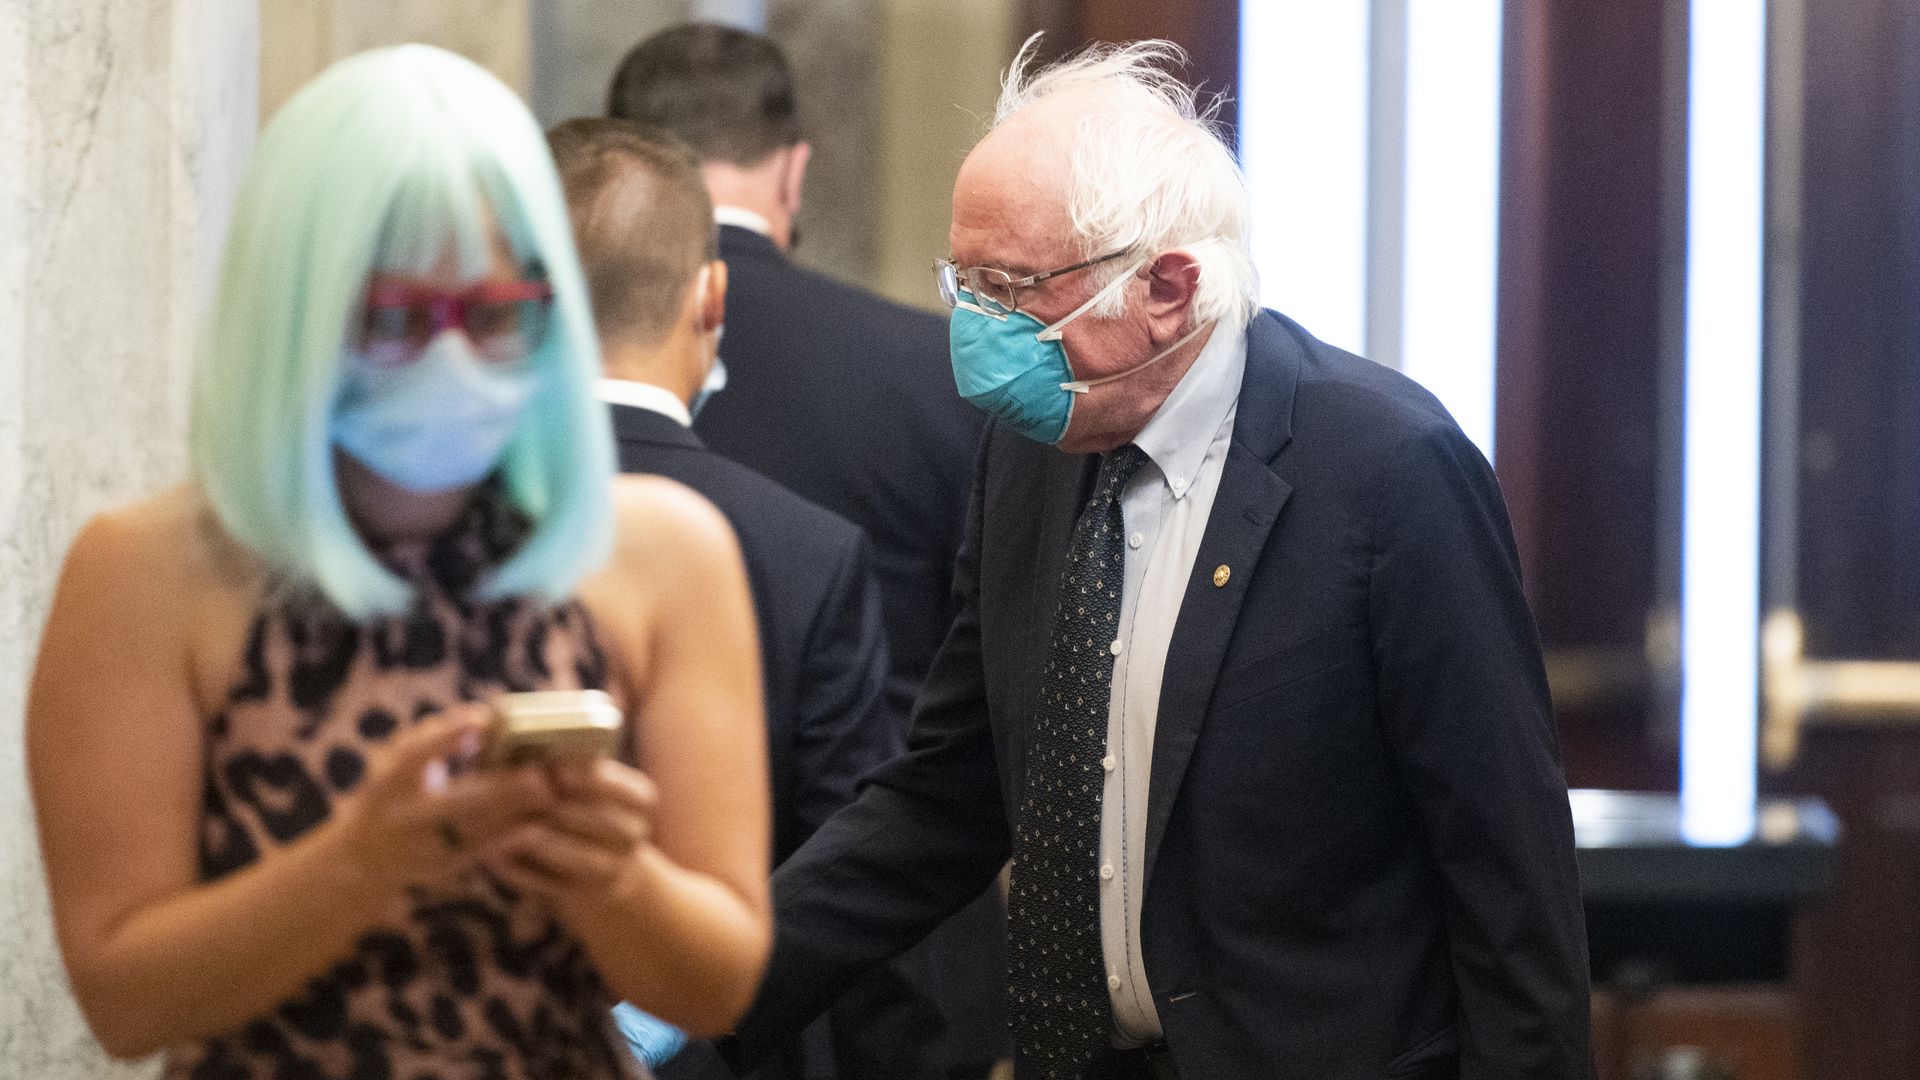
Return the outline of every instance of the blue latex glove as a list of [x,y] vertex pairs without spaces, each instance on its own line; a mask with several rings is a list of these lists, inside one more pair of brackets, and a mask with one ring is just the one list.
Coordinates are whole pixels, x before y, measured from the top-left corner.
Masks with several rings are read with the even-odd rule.
[[637,1057],[650,1068],[661,1065],[676,1055],[688,1042],[685,1032],[623,1001],[613,1008],[613,1015],[617,1025]]

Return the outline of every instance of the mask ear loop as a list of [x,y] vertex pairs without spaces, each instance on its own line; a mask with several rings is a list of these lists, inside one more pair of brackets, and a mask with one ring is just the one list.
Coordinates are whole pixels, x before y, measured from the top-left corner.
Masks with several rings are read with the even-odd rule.
[[1084,303],[1059,320],[1036,333],[1036,340],[1044,342],[1060,340],[1066,326],[1086,313],[1133,277],[1149,260],[1138,261],[1104,287],[1096,292]]
[[[1139,365],[1115,374],[1092,380],[1073,380],[1059,384],[1059,389],[1076,394],[1084,394],[1094,387],[1130,376],[1165,359],[1208,328],[1212,324],[1201,324],[1176,341],[1165,350]],[[1086,302],[1055,323],[1044,328],[1035,337],[1041,341],[1058,341],[1062,336],[1065,326],[1081,316],[1127,281],[1151,260],[1143,259],[1132,265],[1129,269],[1096,293]]]
[[1209,322],[1197,326],[1154,357],[1134,367],[1115,374],[1092,380],[1076,380],[1060,384],[1059,388],[1070,393],[1084,394],[1094,387],[1128,377],[1155,365],[1174,353],[1213,325]]

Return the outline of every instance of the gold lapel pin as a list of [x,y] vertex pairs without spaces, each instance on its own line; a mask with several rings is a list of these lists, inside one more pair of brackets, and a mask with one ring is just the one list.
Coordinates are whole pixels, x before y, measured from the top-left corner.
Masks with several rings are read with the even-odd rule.
[[1221,564],[1214,571],[1212,577],[1213,584],[1217,587],[1224,587],[1230,579],[1231,573],[1230,567],[1225,564]]

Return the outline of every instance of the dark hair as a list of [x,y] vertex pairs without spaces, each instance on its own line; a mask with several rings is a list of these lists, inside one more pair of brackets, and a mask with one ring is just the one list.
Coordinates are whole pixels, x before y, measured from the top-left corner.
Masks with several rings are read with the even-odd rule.
[[694,151],[669,132],[618,119],[584,118],[564,121],[546,135],[563,186],[599,334],[603,339],[649,346],[662,340],[671,329],[681,303],[701,266],[716,257],[716,231],[712,207]]
[[622,61],[609,90],[608,115],[665,128],[687,142],[703,160],[750,166],[801,140],[792,79],[780,47],[763,35],[715,23],[693,22],[667,29],[636,45]]

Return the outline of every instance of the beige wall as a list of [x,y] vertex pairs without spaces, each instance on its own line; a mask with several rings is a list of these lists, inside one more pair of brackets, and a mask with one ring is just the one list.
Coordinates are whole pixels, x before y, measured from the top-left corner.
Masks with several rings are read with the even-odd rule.
[[260,116],[267,119],[298,89],[333,61],[368,47],[417,41],[440,46],[474,59],[524,94],[529,86],[530,3],[545,0],[260,0]]
[[[811,265],[909,304],[933,306],[927,264],[945,251],[949,197],[957,166],[982,131],[996,96],[998,76],[1015,48],[1016,0],[972,0],[961,6],[917,0],[774,0],[768,27],[792,55],[818,148],[799,258]],[[598,109],[610,71],[631,43],[701,7],[687,0],[261,0],[260,110],[264,119],[331,61],[370,46],[422,40],[472,57],[538,103],[543,123]]]
[[884,0],[885,23],[878,134],[882,140],[880,202],[879,258],[869,286],[899,301],[937,309],[930,271],[931,260],[946,254],[951,190],[960,162],[983,133],[997,98],[999,75],[1013,54],[1016,21],[1015,0],[974,0],[962,5],[931,4],[920,0]]
[[[928,270],[931,259],[944,253],[952,181],[962,158],[981,133],[996,96],[998,76],[1014,49],[1017,0],[973,0],[957,5],[918,0],[767,0],[761,5],[764,28],[787,52],[798,86],[803,126],[815,147],[796,258],[804,264],[910,304],[935,307]],[[533,0],[533,101],[543,122],[603,110],[605,87],[620,59],[635,42],[681,19],[755,6],[703,0]]]
[[669,26],[699,15],[697,0],[533,0],[531,97],[535,113],[544,126],[574,117],[602,115],[610,80],[620,61],[634,44]]

